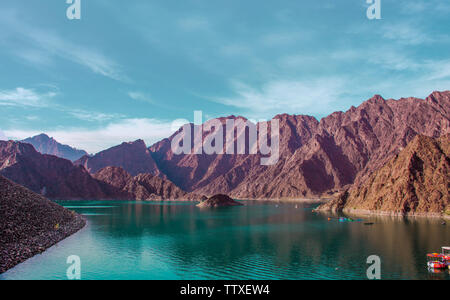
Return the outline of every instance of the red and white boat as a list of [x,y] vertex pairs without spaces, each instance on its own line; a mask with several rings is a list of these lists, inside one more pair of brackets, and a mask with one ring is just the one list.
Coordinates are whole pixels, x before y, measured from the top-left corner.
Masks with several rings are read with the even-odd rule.
[[450,268],[450,247],[442,247],[442,253],[435,253],[427,254],[427,264],[429,268],[434,269],[443,269]]

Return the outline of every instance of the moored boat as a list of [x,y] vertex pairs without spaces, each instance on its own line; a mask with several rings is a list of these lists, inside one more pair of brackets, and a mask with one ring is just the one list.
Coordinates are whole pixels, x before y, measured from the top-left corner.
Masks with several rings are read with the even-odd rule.
[[443,269],[450,268],[450,247],[442,247],[442,253],[435,253],[427,254],[427,266],[431,269]]
[[449,269],[450,269],[450,247],[442,247],[442,250],[443,260],[446,264]]

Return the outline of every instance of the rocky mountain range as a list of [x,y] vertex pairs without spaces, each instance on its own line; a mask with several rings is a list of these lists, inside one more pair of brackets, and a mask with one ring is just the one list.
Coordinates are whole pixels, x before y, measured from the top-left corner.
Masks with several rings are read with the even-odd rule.
[[124,200],[201,200],[201,196],[185,192],[168,180],[148,173],[132,176],[121,168],[117,167],[107,167],[92,175],[82,165],[74,165],[71,161],[51,155],[43,155],[38,152],[29,144],[12,141],[0,141],[0,174],[19,184],[24,186],[35,192],[52,199],[67,200],[89,199]]
[[406,148],[370,176],[360,185],[355,185],[347,191],[343,192],[339,197],[319,207],[318,210],[353,213],[372,213],[404,216],[409,215],[433,215],[450,217],[450,133],[439,138],[434,138],[418,135],[410,142]]
[[33,145],[36,150],[42,154],[48,154],[67,159],[73,161],[77,160],[83,156],[89,154],[83,150],[79,150],[75,148],[65,145],[59,143],[54,139],[45,134],[41,134],[39,135],[22,140],[23,143],[27,143]]
[[[166,188],[174,192],[167,194],[160,192],[159,196],[177,197],[185,192],[200,195],[226,194],[239,199],[265,199],[314,198],[333,195],[349,188],[352,184],[359,185],[407,146],[417,134],[437,138],[450,132],[450,91],[432,93],[427,99],[407,98],[386,100],[377,95],[356,107],[351,107],[347,112],[336,112],[319,121],[311,116],[282,114],[274,117],[279,121],[279,160],[275,165],[267,166],[261,164],[262,154],[249,154],[247,144],[245,154],[174,154],[170,146],[180,131],[148,148],[142,140],[122,144],[92,156],[84,156],[75,162],[75,166],[67,165],[66,170],[78,169],[75,173],[82,173],[91,190],[102,191],[104,197],[109,195],[102,184],[115,189],[112,193],[125,192],[143,199],[152,198],[153,190],[143,188],[149,182],[158,185],[157,178],[163,179]],[[48,181],[43,185],[37,178],[46,178],[55,171],[49,168],[30,177],[24,165],[13,166],[7,154],[0,154],[0,163],[8,161],[9,169],[14,168],[15,172],[7,171],[2,167],[0,172],[36,191],[49,186]],[[203,140],[211,134],[209,121],[202,125],[188,125],[192,130],[203,126]],[[233,139],[235,143],[243,135],[248,134],[248,129],[235,129]],[[241,117],[230,116],[218,119],[223,127],[228,120],[246,120]],[[32,166],[40,164],[36,155],[28,151],[23,157],[34,157]],[[59,174],[54,179],[63,181],[62,186],[70,185],[63,179],[56,179],[65,175]],[[98,193],[83,193],[76,193],[85,198]],[[125,183],[126,188],[116,185],[116,179]],[[259,132],[264,123],[257,123],[255,129]],[[60,195],[61,191],[53,191],[54,196]],[[44,161],[55,160],[45,157]]]
[[0,174],[13,181],[49,198],[56,199],[114,199],[127,197],[121,191],[93,178],[82,166],[74,166],[71,161],[51,155],[38,153],[31,144],[12,141],[0,141]]
[[149,150],[143,140],[139,140],[132,142],[127,142],[122,144],[100,152],[93,156],[86,155],[75,161],[75,165],[80,165],[85,167],[89,172],[93,174],[106,167],[112,166],[119,167],[124,169],[133,176],[143,173],[146,173],[154,175],[162,175],[155,162]]
[[176,134],[154,145],[150,149],[159,168],[173,182],[187,191],[209,195],[225,193],[237,198],[263,199],[267,198],[274,199],[316,197],[334,193],[351,184],[363,182],[371,173],[382,166],[393,156],[399,153],[416,135],[420,134],[432,137],[437,137],[450,132],[450,92],[435,92],[424,100],[415,98],[403,98],[399,100],[386,100],[377,95],[363,103],[358,107],[353,107],[346,112],[335,112],[319,122],[312,117],[301,115],[278,115],[280,126],[280,158],[277,164],[272,166],[261,166],[259,155],[200,155],[192,154],[174,155],[171,150],[171,142]]

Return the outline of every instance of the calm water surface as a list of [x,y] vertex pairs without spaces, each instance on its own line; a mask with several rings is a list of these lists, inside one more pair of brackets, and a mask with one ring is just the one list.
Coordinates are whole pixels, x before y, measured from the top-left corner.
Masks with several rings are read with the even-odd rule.
[[64,206],[86,216],[89,224],[83,230],[0,276],[0,279],[66,279],[66,260],[69,255],[77,255],[81,258],[83,279],[366,279],[366,258],[371,255],[378,255],[382,260],[382,279],[450,279],[449,271],[435,274],[427,271],[425,253],[439,251],[441,246],[450,245],[450,227],[441,225],[439,220],[402,220],[387,218],[372,218],[363,220],[376,223],[372,226],[366,226],[361,222],[341,223],[334,219],[328,222],[328,215],[311,213],[312,205],[305,205],[247,202],[245,206],[220,209],[201,210],[191,203],[135,202],[117,202],[92,201],[88,202],[61,202]]

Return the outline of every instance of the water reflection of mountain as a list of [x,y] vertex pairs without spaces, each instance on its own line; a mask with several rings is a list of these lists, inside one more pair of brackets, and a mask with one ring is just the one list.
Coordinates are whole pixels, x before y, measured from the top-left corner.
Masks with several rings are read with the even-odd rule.
[[128,203],[110,209],[112,215],[101,215],[93,217],[90,221],[104,238],[105,244],[112,237],[119,248],[126,249],[129,255],[142,256],[149,252],[160,260],[176,267],[175,272],[182,278],[202,278],[206,277],[233,278],[364,278],[367,266],[366,259],[369,255],[379,255],[382,259],[382,270],[388,270],[389,278],[418,278],[428,273],[425,266],[425,252],[438,251],[445,241],[450,244],[448,238],[450,234],[447,226],[441,226],[434,220],[399,221],[388,218],[373,218],[374,226],[366,226],[362,223],[340,223],[335,220],[329,222],[324,215],[313,214],[308,206],[295,208],[295,204],[283,204],[253,205],[249,202],[246,206],[202,211],[190,204]]

